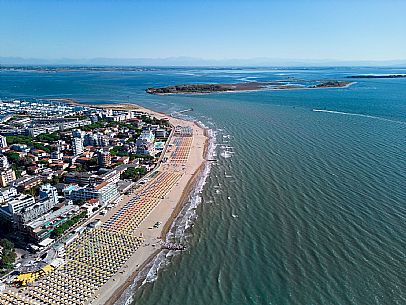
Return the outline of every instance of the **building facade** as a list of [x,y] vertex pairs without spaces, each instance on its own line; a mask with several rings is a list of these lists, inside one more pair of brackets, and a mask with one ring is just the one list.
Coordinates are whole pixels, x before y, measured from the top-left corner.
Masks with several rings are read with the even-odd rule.
[[64,195],[66,199],[77,201],[82,200],[86,201],[90,199],[98,199],[100,203],[104,206],[112,202],[119,197],[117,186],[113,183],[103,182],[96,185],[95,184],[82,187],[75,185],[70,185],[64,189]]
[[7,147],[7,141],[5,136],[0,135],[0,147]]
[[111,165],[111,155],[109,151],[107,150],[100,150],[98,153],[98,163],[100,167],[107,167]]

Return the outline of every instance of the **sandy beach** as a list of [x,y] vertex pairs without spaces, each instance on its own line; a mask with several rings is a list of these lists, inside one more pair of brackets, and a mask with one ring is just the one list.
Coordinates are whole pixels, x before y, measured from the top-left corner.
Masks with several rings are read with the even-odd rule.
[[[184,165],[175,164],[171,163],[170,157],[171,151],[167,150],[164,156],[170,160],[167,163],[161,164],[154,170],[165,172],[181,172],[182,176],[163,199],[160,200],[158,204],[135,231],[135,236],[141,236],[145,239],[141,247],[137,249],[123,267],[99,289],[94,298],[87,303],[100,305],[105,304],[111,305],[115,303],[124,291],[133,281],[137,275],[149,261],[155,257],[160,250],[160,241],[164,239],[173,221],[176,217],[187,199],[199,174],[204,167],[205,155],[207,148],[208,138],[204,129],[193,122],[169,117],[164,114],[151,111],[147,109],[135,106],[137,110],[149,113],[159,118],[168,117],[173,126],[181,125],[193,128],[193,138],[189,156]],[[125,197],[116,207],[103,217],[102,222],[110,218],[117,210],[130,200],[133,195]],[[161,226],[153,229],[153,225],[158,222],[162,222]],[[173,140],[173,136],[168,143],[171,144]],[[117,105],[104,106],[105,108],[110,106],[117,107]],[[131,107],[131,105],[125,105],[125,107]]]

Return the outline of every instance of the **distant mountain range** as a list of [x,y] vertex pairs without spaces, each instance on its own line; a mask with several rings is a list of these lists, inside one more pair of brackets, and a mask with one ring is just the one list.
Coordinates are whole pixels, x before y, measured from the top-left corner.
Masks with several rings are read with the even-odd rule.
[[366,61],[344,61],[328,59],[317,60],[296,59],[298,60],[262,58],[242,59],[205,59],[189,57],[148,58],[98,58],[80,59],[64,58],[54,59],[32,58],[10,57],[0,57],[0,65],[6,66],[17,65],[72,65],[105,66],[224,66],[305,66],[379,66],[406,67],[406,60]]

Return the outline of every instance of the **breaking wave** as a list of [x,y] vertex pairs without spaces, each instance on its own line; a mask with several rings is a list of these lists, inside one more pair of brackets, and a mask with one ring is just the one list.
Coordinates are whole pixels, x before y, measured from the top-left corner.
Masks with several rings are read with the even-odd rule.
[[[196,208],[202,202],[202,198],[201,194],[208,178],[212,164],[211,162],[206,162],[202,172],[198,178],[193,190],[190,194],[189,198],[176,218],[166,236],[165,241],[170,242],[176,241],[178,243],[187,244],[188,239],[190,236],[189,229],[193,226],[193,222],[197,219]],[[133,296],[136,289],[145,284],[153,282],[158,278],[158,272],[170,263],[172,257],[179,254],[178,252],[164,249],[162,249],[153,260],[152,260],[138,273],[133,282],[124,292],[115,304],[118,305],[130,305],[134,300]],[[208,148],[206,158],[211,160],[215,155],[217,132],[208,128],[199,120],[198,125],[206,129],[209,140]]]

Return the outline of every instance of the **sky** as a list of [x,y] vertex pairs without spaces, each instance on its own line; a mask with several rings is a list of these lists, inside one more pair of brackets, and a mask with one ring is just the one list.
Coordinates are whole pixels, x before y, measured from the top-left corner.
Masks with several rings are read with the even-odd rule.
[[69,58],[73,59],[88,58],[152,58],[185,57],[202,58],[211,60],[263,58],[295,60],[406,60],[406,1],[398,0],[296,0],[246,0],[186,1],[176,0],[100,1],[80,0],[26,1],[18,0],[8,1],[0,0],[0,57],[44,58],[48,59]]

